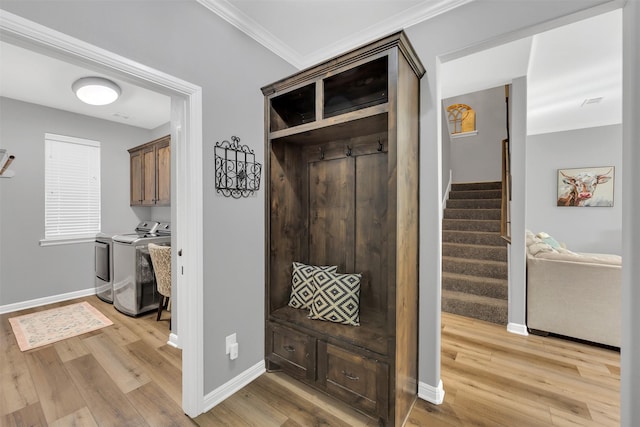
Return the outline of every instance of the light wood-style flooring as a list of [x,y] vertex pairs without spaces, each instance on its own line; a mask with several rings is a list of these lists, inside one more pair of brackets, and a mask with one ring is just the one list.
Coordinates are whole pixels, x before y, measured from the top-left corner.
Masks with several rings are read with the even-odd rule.
[[[181,351],[168,345],[169,327],[168,315],[163,313],[163,319],[157,323],[155,312],[134,319],[118,312],[111,306],[94,296],[1,315],[0,340],[0,425],[4,427],[17,426],[119,426],[195,426],[181,409]],[[24,352],[19,350],[8,319],[12,317],[80,301],[87,301],[113,321],[114,325],[76,337]]]
[[[181,410],[181,352],[166,344],[169,331],[168,320],[156,322],[154,313],[136,319],[120,314],[111,306],[93,296],[0,316],[0,426],[193,426],[194,422],[201,426],[376,426],[376,422],[332,399],[280,373],[265,374],[211,410],[191,421]],[[557,338],[532,336],[524,337],[507,333],[502,326],[444,313],[442,319],[442,378],[446,394],[444,404],[436,406],[418,399],[406,426],[619,426],[619,352]],[[19,351],[8,321],[9,317],[84,300],[88,301],[111,319],[114,325],[94,332],[26,352]]]

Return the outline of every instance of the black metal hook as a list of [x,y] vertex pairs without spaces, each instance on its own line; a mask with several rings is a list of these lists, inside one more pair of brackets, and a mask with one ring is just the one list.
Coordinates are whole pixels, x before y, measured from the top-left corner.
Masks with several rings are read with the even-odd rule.
[[352,155],[352,149],[348,144],[347,147],[346,156],[348,156],[348,157]]
[[324,150],[322,146],[320,146],[319,149],[320,155],[320,159],[323,160],[324,160],[325,156]]
[[377,150],[378,152],[382,152],[384,147],[383,144],[379,138],[378,140],[378,146]]

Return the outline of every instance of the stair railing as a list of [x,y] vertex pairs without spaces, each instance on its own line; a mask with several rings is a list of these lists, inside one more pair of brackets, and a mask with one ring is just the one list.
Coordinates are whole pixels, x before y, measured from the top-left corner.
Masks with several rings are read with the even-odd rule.
[[509,243],[511,243],[511,229],[510,212],[511,190],[510,152],[509,138],[502,140],[502,190],[501,213],[501,237]]

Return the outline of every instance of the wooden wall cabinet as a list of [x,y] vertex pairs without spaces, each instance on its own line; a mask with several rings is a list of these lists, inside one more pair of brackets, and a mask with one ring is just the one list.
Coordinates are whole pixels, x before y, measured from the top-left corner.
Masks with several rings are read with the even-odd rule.
[[[399,426],[404,423],[417,396],[418,284],[418,266],[419,98],[419,81],[425,71],[403,32],[399,32],[262,88],[265,97],[266,173],[266,352],[267,370],[280,370],[351,405],[385,425]],[[316,265],[337,265],[339,273],[361,273],[360,326],[349,326],[307,318],[308,311],[288,307],[293,261]]]
[[170,156],[170,134],[163,137],[128,150],[130,154],[130,206],[166,206],[170,205],[170,179],[171,175]]

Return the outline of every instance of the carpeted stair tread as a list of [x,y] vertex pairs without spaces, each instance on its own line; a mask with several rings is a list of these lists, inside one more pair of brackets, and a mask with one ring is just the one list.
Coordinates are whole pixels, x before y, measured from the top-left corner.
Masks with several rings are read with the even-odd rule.
[[494,298],[507,300],[508,296],[508,279],[501,279],[473,276],[455,273],[442,272],[442,289],[445,290],[467,293]]
[[489,277],[501,279],[504,279],[508,277],[508,265],[506,262],[485,260],[479,260],[442,256],[442,264],[443,272],[457,273],[462,274],[474,275],[482,277]]
[[487,190],[502,189],[502,181],[494,181],[492,182],[482,182],[460,183],[453,183],[451,187],[452,191],[477,190]]
[[468,209],[463,209],[451,208],[447,207],[444,211],[444,218],[449,219],[465,219],[488,220],[501,220],[501,209],[488,209],[482,208]]
[[449,191],[449,199],[497,199],[501,198],[502,192],[501,190],[465,190],[459,191]]
[[463,219],[453,219],[443,218],[443,230],[454,230],[475,231],[498,232],[500,231],[500,220],[485,220]]
[[448,199],[446,203],[446,209],[501,209],[501,199]]
[[507,262],[507,250],[506,246],[483,245],[447,242],[443,241],[442,248],[442,255],[450,257],[466,258],[484,260],[489,260]]
[[508,246],[505,240],[501,238],[499,234],[495,232],[475,231],[451,230],[444,229],[443,232],[443,242],[485,245],[498,246]]
[[491,182],[463,183],[452,184],[443,214],[442,227],[442,307],[443,311],[501,324],[507,324],[508,270],[507,242],[500,237],[502,198],[502,182]]
[[442,310],[446,312],[462,315],[499,324],[506,325],[508,318],[507,309],[508,311],[508,304],[506,300],[487,297],[447,290],[442,290]]

